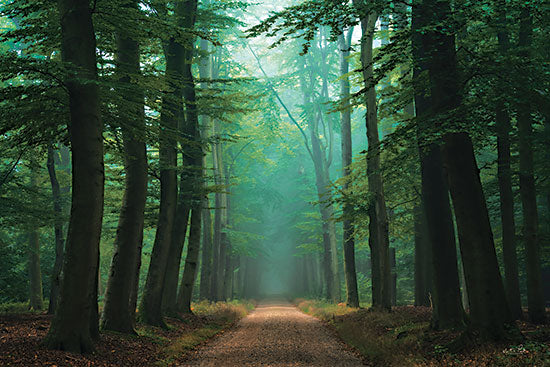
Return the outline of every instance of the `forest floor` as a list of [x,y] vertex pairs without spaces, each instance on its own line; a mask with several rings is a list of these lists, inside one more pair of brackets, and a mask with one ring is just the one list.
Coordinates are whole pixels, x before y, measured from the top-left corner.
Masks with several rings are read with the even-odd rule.
[[95,353],[84,355],[49,350],[40,344],[49,329],[51,316],[40,313],[10,313],[0,314],[0,366],[18,366],[25,367],[36,366],[63,367],[67,366],[106,367],[150,367],[177,366],[198,345],[230,328],[253,308],[253,304],[238,302],[210,304],[203,302],[193,306],[194,315],[177,318],[170,318],[166,320],[169,326],[167,330],[158,328],[139,326],[137,337],[117,333],[105,332],[101,334],[101,340],[97,343]]
[[364,363],[369,366],[399,367],[416,366],[439,366],[452,367],[465,366],[488,367],[550,367],[550,324],[542,325],[534,325],[527,322],[517,322],[525,338],[522,343],[508,344],[489,344],[473,345],[454,353],[448,347],[449,343],[459,336],[461,332],[437,331],[430,330],[429,323],[431,316],[431,309],[426,307],[403,306],[394,308],[391,313],[373,311],[369,309],[352,309],[342,305],[329,304],[319,301],[295,300],[299,309],[324,321],[338,336],[342,340],[362,355]]
[[303,313],[287,302],[280,301],[262,302],[250,315],[240,321],[237,327],[199,348],[192,354],[190,359],[178,366],[316,366],[321,367],[350,366],[365,366],[360,357],[344,344],[319,320]]

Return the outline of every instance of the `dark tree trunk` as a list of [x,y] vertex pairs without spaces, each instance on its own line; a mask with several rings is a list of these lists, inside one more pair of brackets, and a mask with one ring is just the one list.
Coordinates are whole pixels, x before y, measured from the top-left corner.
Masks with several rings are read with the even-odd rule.
[[[218,191],[215,196],[213,246],[213,258],[211,284],[211,300],[216,301],[220,300],[219,293],[220,295],[220,280],[224,278],[220,271],[220,266],[222,257],[221,248],[222,217],[222,193]],[[212,153],[214,165],[214,177],[215,185],[219,188],[221,184],[221,177],[220,162],[221,156],[219,143],[214,143],[212,146]],[[214,121],[214,134],[217,134],[216,127],[217,123]]]
[[191,308],[193,289],[196,277],[200,246],[201,218],[201,206],[200,201],[197,200],[191,212],[191,221],[188,248],[178,299],[178,311],[185,313],[192,313]]
[[190,200],[189,196],[193,188],[189,186],[190,180],[188,171],[185,167],[180,175],[180,182],[177,207],[174,222],[169,253],[167,263],[164,284],[162,305],[164,314],[171,316],[175,316],[177,312],[177,297],[179,276],[182,254],[188,226],[190,209],[189,204]]
[[[203,234],[201,266],[200,285],[200,299],[208,299],[211,293],[212,271],[212,222],[209,199],[207,195],[203,200]],[[200,39],[200,48],[203,55],[199,60],[199,72],[201,80],[207,80],[211,78],[211,57],[208,53],[209,49],[208,40]],[[202,118],[202,124],[203,128],[202,135],[205,142],[208,140],[209,136],[208,132],[211,127],[211,118],[205,114]],[[206,156],[203,159],[203,167],[207,168],[206,161]],[[209,88],[208,84],[204,83],[203,88]],[[205,190],[207,185],[205,180]]]
[[378,127],[376,92],[374,82],[373,59],[373,50],[374,30],[377,18],[376,13],[370,13],[361,19],[362,36],[361,43],[361,59],[366,97],[366,103],[367,109],[366,118],[367,138],[368,142],[367,163],[368,189],[373,198],[368,210],[369,214],[369,246],[371,250],[372,274],[372,307],[391,310],[391,276],[389,262],[389,247],[388,222],[380,160],[380,143]]
[[212,272],[212,230],[211,226],[212,224],[208,201],[205,199],[203,202],[203,233],[202,252],[201,265],[200,288],[200,299],[209,299]]
[[[177,123],[182,111],[182,88],[181,84],[184,62],[184,46],[176,41],[175,38],[170,38],[165,47],[166,70],[165,75],[169,90],[164,93],[161,112],[161,121],[160,144],[159,152],[161,192],[159,216],[154,244],[140,308],[140,318],[146,324],[165,327],[162,315],[162,303],[165,273],[170,249],[175,214],[177,203],[177,176],[176,172],[177,162],[176,147]],[[176,6],[176,22],[178,27],[182,26],[181,10],[184,5],[182,1],[177,1]]]
[[[28,260],[29,282],[29,308],[35,310],[42,310],[43,306],[43,298],[42,275],[40,263],[40,240],[37,223],[36,219],[32,219],[30,225],[30,230],[28,233]],[[30,184],[33,189],[37,190],[38,181],[38,177],[36,164],[32,158],[31,161],[31,174]]]
[[[449,179],[449,185],[456,217],[460,245],[470,305],[470,316],[469,329],[482,337],[495,340],[509,338],[517,329],[510,314],[498,266],[487,208],[471,139],[467,132],[461,131],[458,112],[461,102],[454,35],[442,32],[438,28],[425,32],[422,36],[425,49],[430,51],[428,62],[433,110],[435,114],[446,115],[443,150],[445,166]],[[429,0],[425,2],[428,24],[446,22],[450,15],[450,4],[446,1]]]
[[[518,98],[517,115],[518,127],[520,172],[519,170],[520,193],[523,211],[523,235],[525,250],[527,277],[528,314],[531,321],[537,323],[544,323],[546,319],[542,280],[538,226],[538,211],[537,207],[533,155],[533,128],[532,107],[529,96],[522,93]],[[520,15],[519,52],[523,60],[529,60],[532,41],[532,17],[529,4],[522,6]],[[531,81],[528,70],[523,81],[526,87]]]
[[414,6],[412,24],[413,32],[412,39],[413,45],[415,89],[415,101],[418,142],[420,153],[422,185],[422,198],[428,230],[433,274],[433,292],[432,297],[434,309],[432,316],[432,327],[444,329],[459,327],[464,325],[464,313],[461,302],[460,287],[458,271],[454,226],[450,204],[448,186],[443,167],[443,159],[439,141],[431,141],[435,128],[431,99],[426,93],[427,83],[425,76],[427,66],[428,45],[424,42],[419,30],[426,26],[428,21],[425,7],[421,5]]
[[50,348],[79,353],[93,351],[93,342],[90,334],[91,296],[96,279],[96,270],[99,247],[103,209],[104,179],[102,126],[100,113],[99,90],[97,85],[96,44],[91,11],[88,2],[69,0],[58,0],[58,6],[61,22],[62,60],[71,64],[71,72],[65,82],[69,93],[70,113],[70,124],[69,129],[72,152],[73,182],[71,213],[59,303],[48,334],[44,343]]
[[52,191],[53,207],[55,216],[54,221],[55,249],[55,261],[52,271],[51,280],[50,297],[49,301],[48,314],[54,314],[58,304],[61,279],[61,273],[63,264],[64,248],[63,223],[62,214],[61,189],[58,181],[55,166],[54,151],[51,145],[48,148],[47,165]]
[[[352,30],[354,29],[350,29],[347,35],[341,34],[339,37],[339,44],[341,56],[340,69],[341,80],[340,82],[341,98],[344,102],[347,108],[341,112],[342,157],[343,177],[348,177],[351,172],[350,166],[352,162],[351,110],[351,106],[349,106],[350,90],[350,86],[349,77],[345,76],[349,73],[349,64],[348,59],[350,54]],[[352,220],[353,212],[353,207],[352,203],[345,202],[343,209],[343,235],[344,257],[344,265],[346,285],[346,302],[349,307],[359,307],[359,299],[355,261],[355,252],[354,229]],[[342,189],[345,190],[348,188],[347,182]]]
[[[190,36],[186,39],[185,50],[185,62],[183,72],[183,95],[185,103],[185,123],[183,131],[183,137],[187,143],[183,151],[184,170],[181,175],[185,175],[188,185],[184,198],[188,199],[184,203],[186,207],[191,208],[191,220],[187,254],[180,289],[177,300],[177,310],[181,312],[190,313],[193,288],[195,282],[200,249],[201,225],[203,197],[203,156],[195,88],[195,84],[192,72],[193,49],[194,37]],[[185,11],[179,14],[184,18],[184,28],[190,30],[194,29],[196,18],[197,0],[188,0],[183,3]]]
[[429,235],[423,205],[417,205],[414,209],[415,249],[415,271],[414,275],[415,283],[415,306],[432,306],[432,280],[433,274],[432,253],[430,245]]
[[[116,35],[117,48],[116,59],[119,78],[121,103],[129,106],[120,106],[119,118],[123,136],[123,145],[125,165],[125,188],[116,236],[114,245],[115,249],[110,269],[101,323],[102,329],[134,334],[135,308],[131,307],[136,264],[141,256],[145,207],[147,196],[147,185],[148,181],[145,136],[144,94],[132,81],[141,74],[140,67],[140,54],[139,43],[121,28]],[[127,8],[137,10],[137,2],[132,2]]]
[[[516,248],[516,231],[514,215],[514,199],[512,187],[512,182],[510,136],[511,125],[510,121],[510,117],[506,108],[504,97],[506,88],[503,83],[499,83],[499,88],[497,92],[500,96],[497,101],[496,108],[496,121],[498,161],[498,179],[500,198],[500,209],[502,229],[502,241],[505,278],[505,286],[509,305],[512,316],[516,319],[520,319],[522,315],[520,290],[519,285],[518,264]],[[498,28],[497,34],[501,56],[506,57],[509,53],[510,46],[509,39],[506,27],[506,5],[504,0],[499,0],[498,5],[499,9]],[[502,70],[504,71],[506,67],[504,64]]]

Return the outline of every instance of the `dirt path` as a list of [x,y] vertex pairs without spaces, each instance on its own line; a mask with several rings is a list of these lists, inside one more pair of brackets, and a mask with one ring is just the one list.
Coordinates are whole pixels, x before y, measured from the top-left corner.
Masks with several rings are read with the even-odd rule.
[[345,349],[341,342],[334,337],[319,320],[304,314],[288,303],[279,302],[261,303],[249,316],[241,321],[236,328],[226,333],[200,348],[192,355],[188,361],[180,366],[326,366],[363,366],[362,362],[350,352]]

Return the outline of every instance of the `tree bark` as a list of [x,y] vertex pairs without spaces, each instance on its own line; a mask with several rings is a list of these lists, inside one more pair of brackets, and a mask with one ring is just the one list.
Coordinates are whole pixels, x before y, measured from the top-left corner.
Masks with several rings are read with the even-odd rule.
[[[505,287],[511,314],[516,319],[520,319],[522,315],[521,300],[519,281],[518,262],[516,248],[516,229],[514,215],[514,198],[512,185],[510,134],[511,128],[510,117],[506,108],[504,97],[506,88],[501,81],[497,92],[499,96],[496,105],[496,121],[498,165],[498,179],[500,198],[500,209],[502,229],[502,238],[503,258],[505,277]],[[501,57],[506,57],[509,53],[510,46],[506,23],[506,4],[505,0],[498,0],[499,11],[497,35]]]
[[[165,273],[169,254],[175,214],[177,203],[177,176],[176,172],[177,162],[176,146],[177,126],[178,119],[182,112],[182,88],[181,84],[184,62],[184,46],[171,37],[164,46],[165,50],[166,68],[165,76],[168,88],[163,97],[161,112],[161,125],[159,155],[160,167],[161,196],[158,223],[149,267],[140,308],[140,318],[144,323],[155,326],[166,327],[162,317],[162,303]],[[183,1],[176,1],[176,26],[181,29],[183,20],[180,15]]]
[[52,270],[51,281],[49,305],[48,310],[48,314],[54,314],[59,300],[59,296],[61,279],[61,273],[63,265],[64,249],[65,242],[63,234],[63,229],[61,191],[55,168],[54,150],[51,144],[48,148],[47,159],[47,167],[52,190],[53,208],[55,217],[54,222],[55,248],[55,262]]
[[[496,340],[508,338],[518,330],[510,314],[498,266],[488,212],[475,157],[471,138],[461,125],[456,109],[460,110],[461,100],[454,34],[442,33],[440,26],[422,33],[423,43],[431,52],[428,58],[428,67],[430,75],[430,88],[434,114],[445,115],[446,124],[443,137],[444,142],[443,149],[445,166],[449,179],[449,185],[454,207],[467,288],[470,302],[470,322],[468,326],[471,334],[484,338]],[[448,22],[451,10],[449,1],[428,0],[423,2],[428,16],[428,24]]]
[[[28,233],[28,260],[29,282],[29,307],[33,310],[42,310],[43,306],[43,296],[42,277],[40,259],[40,241],[38,225],[36,219],[32,219],[30,225],[30,230]],[[37,189],[38,183],[38,177],[36,163],[32,157],[31,159],[30,166],[31,173],[30,184],[33,189]]]
[[[139,43],[123,29],[119,29],[116,35],[117,51],[116,55],[117,71],[119,76],[120,92],[124,104],[129,105],[119,108],[119,116],[123,137],[123,143],[125,170],[125,187],[117,231],[114,244],[115,250],[110,268],[101,323],[102,329],[134,334],[135,307],[132,308],[132,291],[136,273],[135,268],[141,253],[148,179],[145,134],[144,94],[133,81],[140,75],[140,52]],[[137,1],[127,4],[126,9],[137,10],[138,6]]]
[[372,307],[391,310],[391,278],[389,262],[389,246],[388,223],[380,161],[381,149],[378,128],[376,93],[374,82],[373,61],[373,50],[374,30],[378,15],[372,12],[361,19],[362,36],[361,43],[361,59],[364,83],[366,92],[366,104],[367,108],[366,123],[368,145],[367,158],[367,171],[369,192],[372,197],[369,207],[369,246],[371,250],[372,274]]
[[44,343],[50,348],[79,353],[93,351],[93,342],[90,334],[91,296],[96,279],[96,273],[103,209],[104,179],[102,125],[100,113],[99,90],[97,85],[96,44],[91,11],[88,2],[72,0],[58,0],[58,6],[61,23],[62,60],[71,66],[65,82],[69,93],[70,115],[70,124],[69,129],[72,152],[73,182],[71,213],[59,304],[48,334]]
[[[351,106],[349,106],[350,90],[349,74],[349,64],[348,59],[350,54],[352,30],[351,28],[345,36],[343,32],[339,37],[340,57],[340,97],[346,105],[345,109],[341,113],[342,156],[343,178],[349,177],[351,171],[350,166],[352,162],[352,146],[351,123]],[[353,207],[351,203],[345,202],[343,208],[343,235],[344,257],[344,263],[346,286],[346,302],[349,307],[359,307],[359,299],[355,261],[355,251],[354,228],[352,220],[353,214]],[[347,190],[349,185],[345,183],[342,190]]]
[[[542,275],[540,257],[540,249],[538,227],[538,210],[537,206],[533,156],[533,130],[532,107],[529,96],[522,93],[518,98],[517,115],[518,129],[520,169],[519,174],[520,190],[523,212],[523,235],[525,250],[527,277],[527,293],[529,319],[535,323],[544,323],[546,319],[545,306],[542,283]],[[532,43],[532,17],[529,4],[524,4],[520,12],[519,53],[523,60],[530,60],[530,50]],[[531,79],[527,70],[523,79],[524,85],[529,85]]]
[[436,329],[446,329],[464,326],[464,311],[462,307],[459,281],[455,234],[447,181],[443,167],[443,159],[439,140],[432,141],[435,132],[434,113],[431,107],[433,97],[428,97],[426,92],[427,86],[426,73],[429,49],[420,32],[428,23],[426,12],[427,8],[421,5],[416,5],[413,10],[412,29],[413,55],[415,59],[414,73],[415,83],[415,101],[418,143],[420,153],[422,186],[422,199],[427,221],[431,256],[431,266],[433,270],[433,292],[432,297],[434,309],[432,316],[432,326]]
[[[209,200],[207,194],[203,200],[203,218],[202,222],[203,228],[202,253],[201,264],[200,287],[200,299],[208,299],[211,292],[212,272],[212,221]],[[202,54],[199,60],[199,72],[201,80],[206,80],[211,79],[211,57],[209,54],[208,40],[200,39],[200,49]],[[202,118],[202,124],[203,128],[202,135],[205,142],[210,138],[208,132],[211,127],[211,118],[205,114]],[[207,168],[206,161],[206,155],[203,159],[203,167]],[[203,88],[205,89],[209,87],[208,83],[204,83]],[[207,183],[205,180],[205,191],[206,193]]]
[[[211,301],[219,301],[221,297],[220,293],[222,290],[221,281],[223,281],[223,272],[220,271],[223,257],[222,249],[221,236],[223,224],[222,211],[223,202],[222,193],[219,192],[222,180],[221,175],[221,150],[220,143],[212,143],[212,153],[214,165],[214,181],[217,188],[215,195],[214,222],[213,245],[213,256],[211,292]],[[213,130],[215,136],[217,133],[217,122],[214,122]]]
[[430,247],[430,243],[426,217],[425,214],[424,207],[421,203],[420,205],[415,206],[413,214],[414,218],[415,240],[415,271],[414,275],[415,285],[415,306],[432,306],[432,295],[433,291],[432,284],[433,271],[432,256],[432,252]]

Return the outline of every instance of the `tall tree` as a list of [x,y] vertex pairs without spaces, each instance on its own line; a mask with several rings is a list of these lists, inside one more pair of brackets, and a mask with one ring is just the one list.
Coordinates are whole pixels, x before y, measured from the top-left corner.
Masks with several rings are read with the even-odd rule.
[[[523,235],[526,259],[528,300],[528,311],[530,320],[537,323],[542,323],[546,320],[544,298],[542,284],[542,278],[540,258],[540,249],[538,227],[538,214],[534,170],[533,145],[533,107],[529,96],[522,93],[518,97],[517,115],[520,163],[519,179],[520,183],[520,193],[523,211]],[[519,36],[518,40],[519,54],[527,63],[528,68],[522,79],[523,85],[528,85],[531,81],[530,71],[531,67],[530,58],[533,34],[533,19],[530,3],[521,4]]]
[[[169,254],[177,202],[177,176],[176,172],[177,162],[176,143],[178,120],[182,115],[182,88],[181,83],[184,64],[184,47],[178,34],[172,34],[168,40],[163,43],[166,66],[165,74],[166,84],[166,90],[163,95],[160,120],[161,126],[159,145],[159,160],[161,191],[159,215],[153,248],[140,308],[140,319],[148,325],[165,326],[162,316],[162,304],[165,273]],[[185,6],[184,1],[180,0],[175,2],[174,26],[180,31],[183,27],[183,19],[181,15]],[[161,13],[166,13],[165,9],[161,9]]]
[[370,10],[367,14],[363,11],[364,5],[359,1],[354,1],[362,16],[360,20],[362,32],[361,45],[361,58],[362,70],[366,95],[366,104],[367,108],[366,123],[368,145],[367,158],[367,172],[369,193],[371,197],[369,207],[369,246],[371,251],[372,275],[372,301],[373,307],[384,309],[391,309],[391,279],[389,259],[389,246],[388,221],[380,162],[381,149],[378,128],[377,106],[373,62],[373,46],[375,26],[378,16],[374,10]]
[[[114,244],[115,248],[108,279],[101,325],[103,329],[129,333],[134,333],[134,318],[135,308],[131,300],[131,296],[138,259],[141,255],[144,221],[144,213],[147,194],[147,161],[145,139],[144,96],[135,81],[140,74],[140,51],[139,42],[123,26],[117,30],[116,39],[117,48],[116,57],[117,72],[119,79],[119,90],[121,98],[119,109],[119,119],[123,136],[123,148],[125,171],[125,186],[117,232]],[[135,18],[138,7],[137,1],[130,0],[124,3],[120,10],[125,11],[125,19]]]
[[431,51],[427,58],[433,110],[442,120],[445,115],[445,125],[441,119],[439,125],[443,130],[443,153],[457,224],[459,240],[470,304],[469,330],[484,338],[497,340],[511,337],[517,329],[510,314],[503,285],[498,266],[485,198],[482,188],[472,142],[470,135],[460,122],[464,117],[459,114],[462,100],[459,85],[459,75],[456,58],[455,35],[445,30],[450,21],[451,8],[449,1],[425,0],[423,4],[426,11],[428,28],[422,35],[424,48]]
[[[29,307],[34,310],[41,310],[43,307],[43,295],[42,276],[40,260],[40,239],[38,223],[36,218],[32,218],[29,224],[30,228],[28,234],[28,249],[27,247],[28,257],[29,285]],[[38,187],[38,180],[37,163],[35,159],[31,157],[30,164],[30,186],[35,191]]]
[[[348,75],[349,71],[349,59],[353,31],[353,27],[345,34],[343,33],[339,35],[339,44],[341,56],[340,67],[340,97],[343,102],[341,118],[342,154],[343,178],[350,176],[352,157],[351,107],[349,106],[350,92],[350,84]],[[359,299],[355,261],[355,251],[354,228],[352,220],[353,212],[353,207],[351,203],[345,201],[343,209],[343,235],[346,290],[346,302],[349,307],[359,307]],[[348,184],[346,183],[342,190],[347,190]]]
[[54,150],[50,143],[48,147],[47,158],[47,166],[52,192],[54,219],[55,253],[55,262],[52,270],[50,290],[50,297],[49,301],[48,314],[54,314],[59,300],[59,296],[61,279],[61,273],[63,265],[64,248],[65,242],[63,232],[62,205],[61,190],[55,167]]
[[180,290],[177,301],[177,309],[182,312],[191,312],[191,303],[200,249],[201,225],[203,197],[203,182],[202,178],[203,170],[203,156],[197,107],[197,102],[194,78],[192,72],[192,65],[194,53],[194,41],[193,30],[195,26],[197,9],[197,0],[186,0],[181,10],[181,15],[184,19],[184,28],[189,35],[185,41],[185,62],[182,76],[185,113],[183,136],[186,142],[183,152],[184,169],[182,173],[190,184],[187,189],[185,206],[191,209],[191,216],[190,231],[187,252]]
[[427,78],[428,58],[431,51],[429,45],[422,36],[422,31],[429,25],[428,8],[418,1],[413,8],[412,33],[412,42],[414,63],[413,74],[415,81],[414,91],[418,144],[420,153],[422,197],[429,237],[430,265],[434,269],[432,278],[434,311],[432,317],[432,327],[445,329],[459,327],[464,325],[464,313],[461,302],[458,267],[457,262],[455,234],[449,196],[449,190],[443,166],[443,158],[441,150],[441,142],[433,138],[436,125],[433,114],[432,101],[433,97],[428,97],[429,83]]
[[65,82],[69,95],[70,123],[69,128],[72,156],[72,202],[61,290],[60,301],[45,342],[49,348],[65,350],[79,353],[93,350],[93,341],[90,333],[91,297],[96,280],[96,272],[103,211],[104,179],[102,126],[100,113],[99,92],[97,82],[96,41],[92,18],[92,11],[88,2],[72,0],[59,0],[58,5],[61,27],[62,58],[67,68]]
[[[499,76],[498,93],[495,109],[497,140],[498,168],[498,177],[501,221],[502,227],[502,242],[505,278],[505,287],[511,313],[514,318],[519,319],[522,315],[516,246],[516,229],[514,215],[514,198],[512,186],[511,153],[510,135],[511,127],[510,117],[507,109],[505,97],[506,85]],[[498,0],[496,4],[498,8],[497,35],[499,46],[500,56],[506,58],[510,51],[510,44],[506,21],[506,1]],[[502,64],[503,72],[507,66]]]

